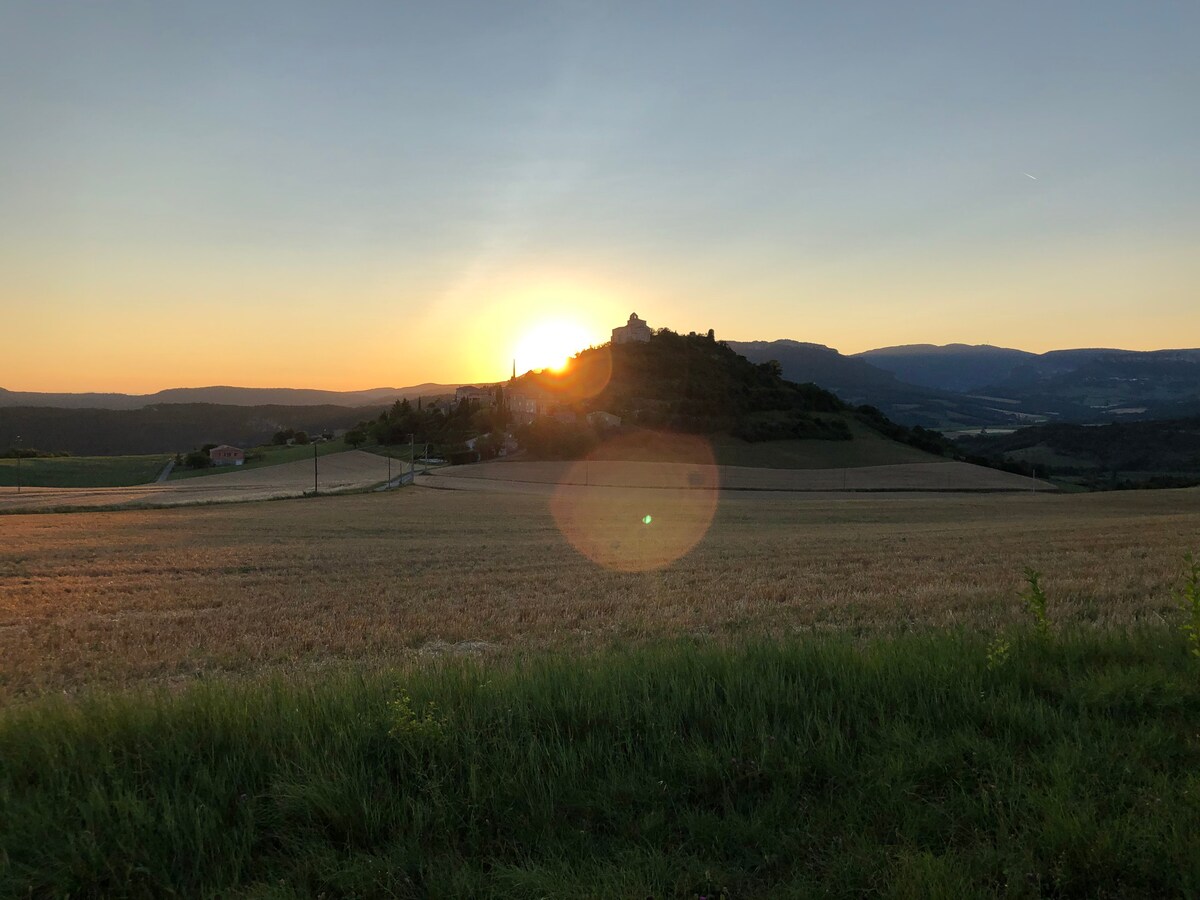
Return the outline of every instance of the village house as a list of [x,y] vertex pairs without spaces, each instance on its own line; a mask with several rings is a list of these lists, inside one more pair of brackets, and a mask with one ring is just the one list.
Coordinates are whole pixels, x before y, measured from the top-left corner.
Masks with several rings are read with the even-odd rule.
[[506,393],[506,397],[512,421],[517,424],[528,424],[541,415],[546,414],[551,401],[548,397],[539,395],[532,392],[516,391],[510,391]]
[[490,386],[480,387],[469,385],[465,385],[458,388],[455,393],[456,404],[465,400],[477,402],[481,408],[489,408],[495,402],[495,388]]
[[214,466],[232,465],[239,466],[244,464],[246,455],[244,450],[230,445],[221,445],[210,449],[209,456]]

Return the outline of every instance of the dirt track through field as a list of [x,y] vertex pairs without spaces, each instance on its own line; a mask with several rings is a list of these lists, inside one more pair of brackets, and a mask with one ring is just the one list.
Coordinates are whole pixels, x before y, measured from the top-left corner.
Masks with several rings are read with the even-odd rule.
[[[118,488],[25,488],[18,494],[15,488],[0,488],[0,511],[38,511],[95,507],[155,507],[235,502],[298,497],[314,490],[314,467],[311,459],[255,469],[224,472],[189,479]],[[387,459],[358,450],[321,456],[318,461],[316,487],[320,493],[334,493],[364,489],[385,482],[388,472]],[[408,464],[393,461],[393,476]]]

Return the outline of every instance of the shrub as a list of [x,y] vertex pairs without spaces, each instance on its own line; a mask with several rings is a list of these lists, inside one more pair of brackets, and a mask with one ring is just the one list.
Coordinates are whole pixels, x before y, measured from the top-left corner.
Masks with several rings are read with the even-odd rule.
[[203,450],[196,450],[188,453],[183,463],[188,467],[194,469],[199,469],[211,466],[212,461],[207,452]]
[[1187,638],[1191,654],[1200,659],[1200,562],[1190,553],[1184,556],[1185,567],[1181,583],[1172,594],[1185,613],[1187,617],[1181,628]]
[[1027,567],[1025,571],[1025,577],[1028,587],[1021,595],[1025,603],[1025,607],[1033,618],[1036,631],[1039,636],[1044,638],[1049,636],[1049,622],[1047,612],[1047,598],[1043,589],[1040,584],[1041,573],[1031,567]]

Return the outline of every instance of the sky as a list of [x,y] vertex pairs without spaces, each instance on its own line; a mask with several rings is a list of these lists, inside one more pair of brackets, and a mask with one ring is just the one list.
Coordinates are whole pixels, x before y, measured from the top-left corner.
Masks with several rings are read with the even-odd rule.
[[812,341],[850,352],[903,343],[989,343],[1035,351],[1088,345],[1144,349],[1200,345],[1200,52],[1200,5],[1193,2],[722,2],[193,2],[56,2],[0,0],[0,386],[9,390],[142,392],[214,384],[350,389],[499,379],[536,361],[537,334],[599,344],[635,310],[653,327],[716,332],[718,339]]

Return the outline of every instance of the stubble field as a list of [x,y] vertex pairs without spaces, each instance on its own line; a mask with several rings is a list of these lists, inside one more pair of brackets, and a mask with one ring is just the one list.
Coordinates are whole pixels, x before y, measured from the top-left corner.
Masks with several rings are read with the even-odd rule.
[[[4,516],[0,523],[0,700],[92,686],[170,685],[212,676],[316,672],[348,666],[389,667],[465,653],[502,657],[547,648],[587,651],[679,635],[719,640],[823,630],[878,633],[951,626],[991,631],[1023,618],[1018,592],[1026,564],[1042,570],[1055,622],[1106,626],[1176,619],[1169,593],[1185,551],[1200,549],[1200,492],[1195,490],[1079,495],[897,495],[721,493],[713,524],[689,555],[648,573],[612,571],[579,554],[559,532],[545,495],[416,489],[387,493],[191,508]],[[638,495],[648,511],[669,522],[674,492],[647,490]]]
[[314,474],[314,463],[304,447],[305,458],[262,467],[253,465],[219,470],[207,469],[205,477],[191,477],[159,483],[131,483],[115,487],[32,487],[22,491],[6,490],[0,494],[0,513],[108,508],[130,508],[202,505],[300,497],[316,488],[322,493],[365,490],[385,482],[390,471],[394,478],[405,464],[396,461],[389,471],[386,458],[358,450],[331,453],[320,457]]

